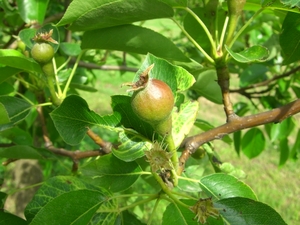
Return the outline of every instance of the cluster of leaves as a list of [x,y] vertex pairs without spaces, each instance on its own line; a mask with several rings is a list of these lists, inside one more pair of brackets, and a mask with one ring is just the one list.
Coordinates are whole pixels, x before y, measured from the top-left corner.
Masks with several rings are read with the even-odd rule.
[[[70,157],[69,153],[76,149],[87,151],[83,147],[87,139],[86,134],[89,129],[100,129],[112,136],[112,153],[100,157],[82,161],[79,169],[71,176],[58,176],[48,177],[25,209],[25,220],[5,211],[0,211],[0,222],[12,224],[42,224],[46,221],[56,224],[128,224],[140,224],[144,221],[165,224],[195,224],[208,222],[212,224],[286,224],[275,210],[258,200],[251,188],[239,180],[238,172],[217,161],[217,156],[208,143],[200,151],[208,156],[203,159],[191,158],[187,160],[184,172],[178,174],[178,185],[172,190],[167,186],[162,174],[156,173],[162,166],[152,165],[152,172],[145,154],[163,138],[155,136],[152,126],[136,117],[130,106],[131,95],[111,95],[112,114],[102,115],[91,110],[87,102],[78,94],[78,90],[93,92],[97,91],[91,84],[96,80],[88,75],[89,68],[105,68],[98,64],[100,58],[105,62],[107,52],[118,58],[118,65],[124,63],[124,58],[115,51],[121,51],[139,62],[125,62],[139,68],[133,80],[138,80],[139,74],[154,62],[155,66],[150,73],[151,77],[161,80],[169,85],[175,97],[176,101],[172,116],[172,137],[174,141],[174,148],[179,150],[194,125],[205,132],[215,128],[208,122],[197,118],[199,103],[188,98],[204,97],[216,104],[224,103],[224,88],[220,81],[225,77],[217,70],[225,66],[228,72],[239,74],[239,88],[231,90],[249,98],[257,109],[267,110],[284,105],[300,96],[299,75],[299,24],[299,3],[295,1],[265,1],[251,0],[247,1],[241,14],[241,23],[237,23],[237,19],[232,9],[237,1],[226,2],[215,0],[199,2],[183,0],[96,0],[74,0],[65,9],[57,1],[16,1],[12,4],[5,0],[0,2],[2,20],[1,29],[9,34],[1,38],[0,63],[0,126],[1,142],[0,157],[10,159],[34,159],[55,163],[58,153]],[[237,154],[241,151],[250,158],[256,157],[265,149],[267,134],[272,143],[280,147],[280,166],[290,157],[296,159],[300,143],[300,130],[297,135],[296,142],[291,146],[287,137],[294,131],[297,124],[291,117],[279,124],[266,124],[263,129],[255,127],[244,133],[237,129],[232,138],[223,138],[225,142],[233,142]],[[46,79],[39,64],[30,57],[29,50],[33,47],[35,34],[51,31],[53,39],[59,43],[52,45],[56,54],[52,62],[55,70],[55,87]],[[154,20],[169,21],[179,30],[179,35],[175,38],[149,28],[142,21]],[[238,102],[233,106],[235,114],[241,117],[251,112],[249,102]],[[203,167],[210,163],[218,173],[203,176]],[[63,102],[57,107],[49,99],[53,98],[53,94]],[[0,191],[3,205],[8,194]],[[146,204],[154,206],[152,212],[146,212]],[[199,200],[199,193],[210,198]],[[157,209],[161,206],[167,206],[163,213]],[[79,159],[71,155],[75,163]],[[97,149],[93,156],[101,153]],[[170,163],[165,169],[173,168]],[[95,143],[88,146],[95,148]],[[71,32],[73,39],[69,39]]]

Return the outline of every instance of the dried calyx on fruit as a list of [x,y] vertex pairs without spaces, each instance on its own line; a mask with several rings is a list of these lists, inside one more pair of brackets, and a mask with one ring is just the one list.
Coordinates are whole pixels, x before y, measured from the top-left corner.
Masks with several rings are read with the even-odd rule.
[[132,108],[136,115],[144,121],[152,125],[152,126],[157,133],[164,136],[171,133],[172,125],[172,119],[171,115],[174,104],[174,97],[171,88],[164,82],[160,80],[156,79],[149,78],[149,74],[154,65],[152,64],[141,74],[138,81],[134,83],[124,84],[132,87],[127,91],[134,91],[132,96],[131,103]]
[[34,45],[31,50],[31,55],[33,59],[37,62],[42,65],[49,63],[52,59],[54,55],[54,51],[53,47],[48,43],[50,42],[56,44],[58,44],[57,41],[56,41],[52,38],[53,30],[48,31],[50,32],[40,33],[36,34],[34,38],[32,39],[36,42]]

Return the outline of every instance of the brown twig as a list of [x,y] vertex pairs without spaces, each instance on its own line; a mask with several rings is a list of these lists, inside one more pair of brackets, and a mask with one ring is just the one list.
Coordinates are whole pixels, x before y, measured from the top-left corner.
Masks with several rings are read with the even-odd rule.
[[298,71],[300,70],[300,66],[298,66],[285,73],[280,75],[276,75],[274,76],[270,79],[257,83],[250,85],[249,86],[238,89],[234,89],[230,90],[231,93],[236,92],[234,93],[239,93],[243,95],[248,94],[246,95],[251,96],[251,93],[247,93],[246,91],[250,89],[256,88],[258,87],[269,86],[270,84],[271,83],[282,78],[287,77],[294,74]]
[[110,153],[112,148],[112,144],[109,142],[107,142],[105,141],[96,134],[90,129],[88,127],[87,134],[94,142],[100,146],[102,151],[107,154]]
[[230,98],[230,93],[229,89],[230,83],[229,71],[227,65],[223,60],[225,59],[221,58],[220,59],[216,59],[216,70],[218,78],[218,83],[221,89],[222,94],[222,98],[224,107],[225,115],[226,113],[227,122],[228,122],[236,117],[233,108]]
[[192,154],[203,144],[216,139],[220,139],[226,135],[238,131],[248,128],[254,127],[265,124],[270,123],[276,123],[280,122],[289,117],[300,112],[300,98],[288,104],[278,108],[272,110],[257,114],[243,117],[237,117],[218,127],[212,129],[200,134],[190,137],[186,138],[182,144],[185,149],[182,154],[179,160],[180,174],[184,170],[184,166],[190,155]]
[[[129,67],[128,67],[125,65],[116,66],[110,65],[100,65],[102,66],[93,63],[89,63],[81,61],[80,61],[78,65],[78,66],[88,68],[86,69],[91,69],[108,70],[115,70],[124,71],[133,72],[137,72],[138,70],[137,68]],[[70,62],[74,64],[75,63],[75,59],[71,59]]]

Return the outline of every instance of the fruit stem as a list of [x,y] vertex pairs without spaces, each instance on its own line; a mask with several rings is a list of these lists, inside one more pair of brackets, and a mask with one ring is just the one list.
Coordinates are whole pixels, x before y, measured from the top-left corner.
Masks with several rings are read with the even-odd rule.
[[167,143],[167,151],[173,153],[171,159],[172,164],[174,169],[170,172],[172,172],[173,184],[175,188],[178,184],[178,178],[177,174],[178,168],[179,163],[177,153],[175,146],[175,145],[172,134],[167,134],[165,138],[165,142]]
[[156,173],[153,173],[154,178],[155,178],[160,185],[162,189],[162,191],[170,198],[167,200],[170,200],[174,202],[183,206],[184,207],[189,208],[190,206],[185,204],[182,202],[176,197],[174,195],[172,192],[164,182],[160,176]]
[[82,56],[85,52],[86,51],[81,51],[81,52],[78,56],[72,70],[70,75],[68,79],[62,94],[62,99],[64,99],[66,97],[68,89],[70,85],[72,79],[78,66],[80,60]]
[[51,95],[51,99],[53,103],[55,106],[59,106],[61,103],[60,99],[58,98],[56,93],[55,91],[55,87],[53,82],[53,78],[51,76],[47,76],[47,82],[49,90]]
[[174,19],[172,19],[182,31],[185,35],[194,45],[206,58],[211,64],[214,64],[214,61],[212,57],[197,43],[189,34],[180,24],[179,22]]
[[53,82],[55,78],[54,66],[52,61],[50,61],[50,62],[43,65],[41,65],[44,73],[47,80],[47,84],[50,92],[51,98],[52,101],[55,106],[59,106],[61,104],[61,100],[58,97],[56,93],[55,87]]
[[54,74],[56,83],[57,93],[58,91],[58,96],[61,96],[62,94],[62,92],[61,87],[60,87],[58,78],[57,73],[58,72],[55,59],[53,56],[52,61],[54,69]]

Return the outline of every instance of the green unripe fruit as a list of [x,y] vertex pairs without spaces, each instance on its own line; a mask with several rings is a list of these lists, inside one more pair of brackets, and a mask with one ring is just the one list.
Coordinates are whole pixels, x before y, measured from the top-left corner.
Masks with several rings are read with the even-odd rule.
[[141,74],[139,80],[134,83],[124,84],[132,87],[131,91],[135,91],[132,96],[131,103],[132,108],[135,114],[144,121],[152,125],[152,126],[157,133],[161,135],[170,135],[172,128],[172,117],[171,115],[174,104],[174,97],[171,88],[167,84],[160,80],[156,79],[150,79],[148,74],[155,64],[152,64]]
[[160,80],[154,79],[150,79],[146,85],[146,87],[135,92],[132,97],[131,105],[134,112],[143,120],[149,123],[156,123],[164,120],[168,118],[172,111],[174,104],[174,97],[171,89],[167,84]]
[[40,64],[44,64],[50,62],[52,59],[54,55],[54,51],[53,47],[50,44],[42,42],[40,43],[36,43],[31,50],[31,55],[34,60]]

